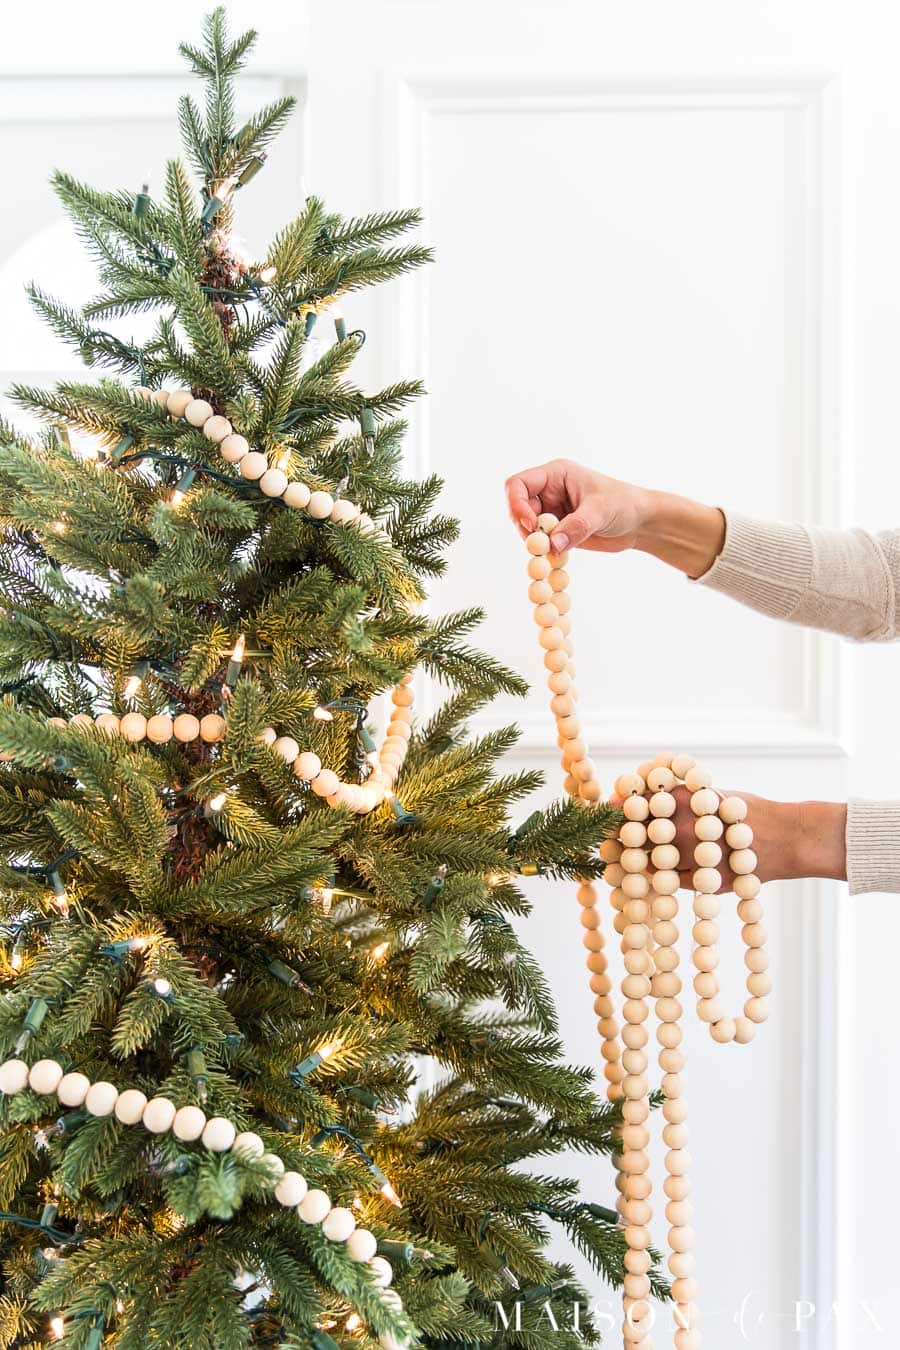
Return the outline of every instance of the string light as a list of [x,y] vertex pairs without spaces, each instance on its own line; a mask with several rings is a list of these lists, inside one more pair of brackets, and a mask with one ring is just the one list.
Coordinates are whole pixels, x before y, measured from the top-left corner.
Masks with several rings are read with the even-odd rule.
[[192,484],[196,476],[196,470],[192,467],[188,467],[184,471],[169,498],[169,505],[176,510],[183,504],[188,490]]
[[151,940],[148,936],[136,936],[101,945],[99,949],[101,954],[114,960],[121,960],[126,954],[143,952],[149,947]]
[[351,1334],[359,1328],[362,1324],[362,1319],[358,1312],[353,1312],[347,1319],[345,1323],[345,1331]]
[[277,268],[273,265],[269,264],[259,269],[257,274],[260,281],[267,285],[272,283],[275,279],[277,275]]
[[336,302],[331,308],[337,340],[341,342],[345,340],[347,336],[347,327],[341,306]]
[[332,907],[334,892],[333,887],[328,886],[316,888],[315,892],[316,898],[326,916],[330,913]]
[[123,695],[126,700],[133,699],[141,688],[144,680],[150,669],[150,660],[142,659],[137,665],[126,683],[123,691]]
[[366,453],[371,456],[374,452],[375,444],[375,420],[373,410],[367,406],[362,408],[359,419],[362,436]]
[[33,999],[22,1022],[20,1033],[15,1045],[15,1054],[20,1055],[24,1052],[31,1039],[40,1029],[49,1009],[49,1004],[46,999],[39,997]]
[[207,804],[209,810],[215,813],[220,813],[226,804],[227,800],[227,793],[223,791],[209,799]]
[[56,1316],[50,1320],[50,1329],[53,1335],[56,1340],[62,1340],[65,1334],[65,1328],[62,1316]]
[[56,534],[61,535],[65,533],[67,526],[65,521],[59,519],[52,522],[52,529]]
[[390,949],[390,943],[387,941],[383,941],[370,950],[369,955],[370,960],[375,964],[379,964],[383,961]]
[[380,1188],[381,1194],[392,1204],[399,1208],[402,1208],[402,1202],[397,1192],[389,1180],[385,1180],[384,1184]]
[[213,191],[204,206],[201,215],[201,219],[204,224],[209,224],[229,200],[236,186],[236,180],[233,175],[217,182],[213,186]]
[[134,215],[139,218],[145,217],[149,210],[150,205],[149,186],[149,181],[144,181],[139,192],[135,197],[132,210]]
[[157,977],[151,982],[151,986],[155,994],[164,1001],[170,1003],[174,1001],[174,998],[170,981],[163,977]]
[[308,1056],[292,1069],[289,1076],[295,1086],[299,1086],[303,1079],[331,1057],[340,1049],[342,1041],[340,1039],[325,1044]]
[[319,704],[313,711],[313,717],[318,720],[323,721],[334,721],[333,713],[327,708]]
[[58,873],[53,870],[48,878],[52,893],[51,902],[63,917],[68,918],[70,912],[68,899],[64,885]]
[[245,649],[245,636],[243,633],[238,636],[226,670],[225,683],[229,689],[234,689],[241,672]]

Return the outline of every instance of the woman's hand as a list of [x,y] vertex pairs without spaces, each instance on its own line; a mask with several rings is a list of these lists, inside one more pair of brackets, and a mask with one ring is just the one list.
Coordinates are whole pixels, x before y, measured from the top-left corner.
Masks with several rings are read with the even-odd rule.
[[[762,882],[813,877],[846,880],[846,804],[830,802],[780,802],[737,791],[748,807],[747,821],[754,833],[753,849],[758,859],[756,873]],[[680,872],[682,888],[692,890],[693,851],[698,841],[694,832],[695,817],[690,807],[690,793],[684,786],[672,789],[677,803],[675,815],[676,836],[673,842],[678,847],[681,859]],[[728,866],[729,849],[722,840],[722,862],[717,866],[723,877],[722,892],[732,890],[734,877]],[[610,798],[612,804],[621,805],[621,798]]]
[[611,553],[636,547],[639,532],[648,509],[647,492],[643,489],[606,476],[569,460],[557,459],[508,478],[506,485],[510,514],[524,535],[537,529],[537,515],[546,512],[559,516],[560,525],[550,538],[553,548],[560,553],[571,547],[583,547]]
[[559,459],[514,475],[505,483],[510,513],[523,536],[535,531],[540,513],[554,513],[560,522],[550,541],[558,554],[573,546],[614,553],[632,548],[650,553],[691,576],[701,576],[712,564],[724,544],[725,522],[720,510],[675,495],[646,489],[604,475],[572,461]]

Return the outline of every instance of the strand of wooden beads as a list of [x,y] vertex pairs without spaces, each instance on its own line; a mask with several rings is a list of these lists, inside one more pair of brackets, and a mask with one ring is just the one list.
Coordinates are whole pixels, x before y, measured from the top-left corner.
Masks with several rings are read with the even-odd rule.
[[[411,685],[413,675],[409,673],[393,688],[391,717],[383,743],[366,755],[372,770],[364,783],[354,783],[341,779],[336,772],[322,765],[319,756],[309,749],[304,750],[291,735],[279,735],[273,727],[265,727],[260,737],[292,767],[295,777],[309,783],[311,790],[333,807],[345,807],[357,814],[367,814],[386,800],[392,800],[394,786],[404,763],[412,730],[414,694]],[[191,713],[180,713],[173,717],[166,713],[156,714],[148,718],[138,711],[131,711],[120,717],[112,713],[102,713],[94,717],[82,712],[69,719],[50,717],[47,724],[61,728],[84,729],[94,727],[108,736],[121,736],[132,744],[146,740],[152,744],[163,745],[174,739],[179,743],[203,742],[212,745],[227,736],[227,720],[218,713],[210,713],[199,719]],[[12,753],[0,751],[0,762],[13,760]]]
[[[711,776],[690,756],[661,754],[614,784],[626,817],[617,838],[600,846],[624,959],[622,1050],[619,1045],[595,886],[585,883],[577,890],[610,1100],[622,1100],[621,1152],[616,1158],[620,1213],[626,1236],[623,1343],[630,1350],[652,1350],[650,1292],[652,1189],[648,1149],[650,1107],[647,1062],[649,999],[654,998],[662,1075],[668,1233],[676,1325],[675,1350],[696,1350],[700,1346],[691,1221],[687,1112],[683,1091],[684,1056],[677,923],[680,853],[675,841],[676,787],[685,786],[695,818],[693,859],[695,988],[698,1013],[718,1043],[748,1043],[768,1012],[766,997],[771,989],[752,832],[746,821],[747,805],[735,795],[721,799],[711,786]],[[567,792],[584,803],[600,800],[602,794],[576,716],[565,555],[554,555],[548,537],[559,521],[546,513],[527,541],[532,598],[549,678]],[[722,1010],[718,977],[718,918],[723,836],[728,849],[746,953],[748,999],[742,1017],[730,1018]]]

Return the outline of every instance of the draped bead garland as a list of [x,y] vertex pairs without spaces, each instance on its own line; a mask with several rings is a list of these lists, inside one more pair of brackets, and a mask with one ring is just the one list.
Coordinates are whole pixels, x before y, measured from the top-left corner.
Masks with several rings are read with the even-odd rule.
[[[650,1293],[652,1194],[649,1152],[650,1085],[647,1077],[650,1003],[654,999],[663,1103],[669,1260],[675,1309],[675,1350],[697,1350],[701,1343],[696,1303],[686,1101],[683,1094],[684,1053],[677,925],[680,867],[693,864],[693,964],[697,1011],[715,1042],[747,1044],[768,1012],[769,975],[752,831],[746,820],[747,804],[737,796],[720,797],[713,789],[711,775],[689,755],[660,754],[633,773],[622,775],[614,784],[625,818],[617,838],[600,846],[625,968],[621,988],[623,1026],[616,1019],[596,885],[584,882],[577,891],[609,1100],[621,1102],[623,1120],[617,1166],[618,1207],[626,1238],[623,1343],[627,1350],[652,1350]],[[566,554],[554,554],[549,537],[560,521],[547,512],[527,540],[529,591],[544,657],[568,794],[585,805],[600,802],[603,794],[577,718]],[[722,1007],[717,972],[720,869],[726,847],[743,929],[748,997],[741,1017],[727,1017]],[[691,860],[681,858],[674,820],[679,786],[689,792],[696,842]]]

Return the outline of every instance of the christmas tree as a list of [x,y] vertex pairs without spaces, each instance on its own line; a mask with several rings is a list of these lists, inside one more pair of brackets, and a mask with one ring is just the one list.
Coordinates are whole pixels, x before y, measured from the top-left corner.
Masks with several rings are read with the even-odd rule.
[[[596,847],[618,818],[608,807],[566,801],[509,822],[541,776],[498,769],[516,728],[469,739],[465,720],[500,691],[522,693],[523,681],[466,642],[479,610],[427,618],[418,608],[458,525],[433,511],[440,484],[401,475],[402,409],[422,391],[415,380],[364,393],[348,376],[364,337],[327,312],[346,293],[393,278],[427,261],[428,249],[396,241],[420,219],[413,209],[341,219],[311,196],[257,265],[242,260],[232,241],[233,208],[292,109],[287,98],[234,126],[234,82],[255,35],[229,40],[219,10],[207,20],[201,45],[180,48],[205,90],[205,107],[184,98],[179,123],[199,193],[181,161],[168,163],[162,196],[98,190],[57,172],[53,186],[97,263],[104,293],[77,311],[32,288],[34,306],[95,373],[50,389],[16,386],[12,395],[41,425],[32,436],[1,426],[0,813],[3,834],[0,1047],[0,1346],[216,1347],[506,1343],[527,1346],[598,1339],[572,1268],[546,1254],[556,1224],[609,1282],[620,1283],[623,1245],[606,1164],[589,1194],[528,1164],[570,1150],[610,1156],[620,1121],[616,1105],[599,1099],[591,1071],[563,1063],[551,998],[538,964],[519,943],[511,919],[528,911],[518,875],[594,878],[603,871]],[[447,689],[431,719],[412,727],[413,672],[424,671]],[[143,347],[101,325],[153,308],[161,318]],[[386,735],[379,748],[366,717],[371,702],[393,687]],[[435,1063],[439,1085],[415,1098],[416,1062]],[[595,961],[598,1015],[610,1016],[601,960]]]

